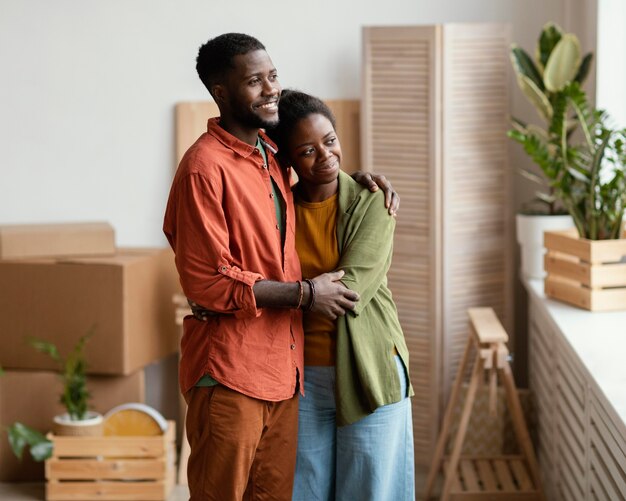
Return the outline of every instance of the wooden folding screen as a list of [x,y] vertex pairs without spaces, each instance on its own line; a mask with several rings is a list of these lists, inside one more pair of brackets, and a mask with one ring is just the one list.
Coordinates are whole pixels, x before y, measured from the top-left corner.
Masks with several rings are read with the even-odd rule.
[[466,309],[480,306],[492,307],[510,333],[512,317],[509,181],[507,150],[509,63],[508,59],[509,29],[506,25],[451,24],[407,27],[365,27],[363,33],[363,88],[361,114],[362,160],[365,168],[385,173],[397,187],[402,199],[396,232],[394,260],[388,277],[411,354],[412,381],[416,393],[413,403],[414,437],[417,463],[428,464],[433,451],[443,408],[467,338]]

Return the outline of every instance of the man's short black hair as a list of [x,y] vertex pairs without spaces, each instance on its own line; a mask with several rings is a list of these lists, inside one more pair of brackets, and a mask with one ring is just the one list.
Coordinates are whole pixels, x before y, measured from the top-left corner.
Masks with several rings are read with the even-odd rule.
[[203,45],[199,49],[196,61],[196,69],[201,80],[207,89],[211,92],[211,87],[220,81],[224,76],[226,71],[234,66],[232,61],[235,56],[245,54],[257,50],[265,50],[265,46],[260,41],[253,37],[245,34],[237,33],[226,33],[209,40]]
[[336,120],[334,115],[328,106],[320,99],[316,97],[297,90],[288,89],[284,89],[281,94],[278,107],[279,123],[274,127],[266,131],[269,136],[283,153],[286,153],[286,149],[290,138],[290,134],[294,129],[297,122],[313,114],[319,114],[325,117],[331,122],[332,126],[336,129]]

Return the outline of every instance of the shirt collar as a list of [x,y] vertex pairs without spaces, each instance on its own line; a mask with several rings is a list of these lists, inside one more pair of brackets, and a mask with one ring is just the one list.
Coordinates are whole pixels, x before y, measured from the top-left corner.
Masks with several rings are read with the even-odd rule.
[[[207,123],[207,133],[213,136],[225,146],[246,159],[249,156],[255,151],[255,147],[244,142],[234,136],[222,128],[219,124],[219,117],[210,118]],[[259,131],[259,135],[264,147],[274,155],[278,152],[277,147],[263,131]]]

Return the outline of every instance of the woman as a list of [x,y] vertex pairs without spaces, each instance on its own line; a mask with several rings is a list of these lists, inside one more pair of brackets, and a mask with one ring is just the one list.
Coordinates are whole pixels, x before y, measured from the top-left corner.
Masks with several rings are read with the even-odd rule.
[[368,192],[340,170],[341,150],[333,114],[321,100],[301,92],[285,90],[279,102],[280,125],[267,132],[277,144],[284,163],[293,167],[300,181],[294,187],[296,202],[296,245],[305,280],[333,270],[344,270],[342,282],[361,296],[355,310],[334,321],[309,312],[304,315],[305,339],[305,396],[300,398],[298,450],[293,500],[414,500],[413,442],[410,400],[412,390],[408,375],[408,352],[385,275],[391,262],[395,221],[385,210],[382,192]]

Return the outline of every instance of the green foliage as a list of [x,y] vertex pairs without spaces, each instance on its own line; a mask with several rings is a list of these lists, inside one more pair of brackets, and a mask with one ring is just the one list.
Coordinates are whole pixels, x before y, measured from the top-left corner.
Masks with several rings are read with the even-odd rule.
[[[513,130],[509,131],[509,137],[523,144],[526,152],[542,170],[544,177],[537,176],[531,172],[520,170],[523,176],[539,185],[532,204],[542,207],[541,213],[556,214],[567,212],[550,180],[552,175],[562,167],[559,160],[554,159],[555,145],[548,139],[554,132],[551,128],[558,128],[565,133],[566,142],[578,127],[578,117],[563,116],[561,112],[567,104],[562,95],[566,87],[573,81],[582,84],[588,75],[593,56],[590,52],[581,58],[579,41],[575,35],[563,32],[559,26],[553,23],[547,23],[540,33],[535,50],[534,59],[520,47],[512,45],[510,54],[512,65],[516,74],[519,87],[528,100],[536,109],[545,126],[526,124],[512,117]],[[536,138],[524,144],[520,137]]]
[[38,461],[42,461],[52,456],[53,443],[45,437],[42,433],[19,422],[17,422],[7,428],[9,443],[16,457],[21,460],[23,455],[24,447],[29,446],[30,453],[34,460]]
[[63,382],[63,393],[61,394],[60,401],[65,407],[69,415],[72,420],[81,420],[85,418],[88,410],[88,402],[90,395],[86,386],[86,366],[83,355],[84,345],[93,332],[93,327],[89,333],[81,337],[70,354],[64,360],[60,355],[55,345],[47,341],[36,339],[30,339],[29,342],[37,351],[48,355],[58,364],[61,378]]
[[[521,130],[518,124],[508,133],[509,137],[523,146],[524,150],[541,169],[555,195],[571,215],[581,237],[596,240],[620,238],[620,233],[626,201],[626,130],[615,130],[607,126],[608,117],[603,111],[589,108],[586,96],[577,81],[569,83],[553,100],[553,118],[548,125],[547,135],[538,134],[527,127]],[[581,140],[574,142],[571,123],[580,129]]]
[[[33,338],[28,341],[36,350],[49,356],[58,364],[63,385],[63,392],[59,401],[65,406],[71,419],[76,420],[85,419],[87,412],[87,404],[90,397],[86,387],[86,367],[83,357],[84,344],[93,333],[94,327],[88,333],[80,338],[72,351],[65,360],[61,357],[56,346],[52,343],[42,340]],[[9,443],[16,457],[22,458],[24,449],[28,445],[32,458],[37,461],[43,461],[52,455],[53,444],[40,432],[19,422],[17,422],[6,428]],[[0,366],[0,376],[4,373]]]
[[561,40],[562,32],[559,26],[553,23],[548,23],[543,28],[538,41],[535,56],[535,58],[539,66],[543,69],[546,65],[550,55],[559,41]]

